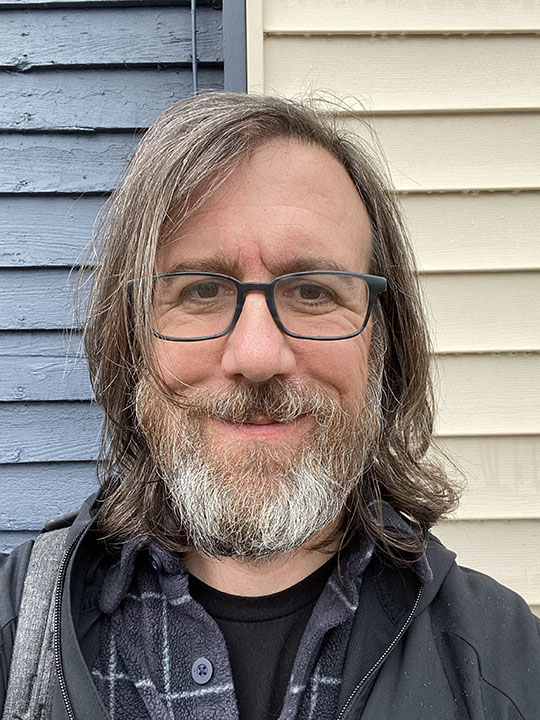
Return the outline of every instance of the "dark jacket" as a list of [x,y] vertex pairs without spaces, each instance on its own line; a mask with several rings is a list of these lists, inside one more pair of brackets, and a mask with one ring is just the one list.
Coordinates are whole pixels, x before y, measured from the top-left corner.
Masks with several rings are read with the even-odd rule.
[[[430,539],[428,555],[435,580],[422,588],[413,570],[399,569],[375,557],[366,571],[359,607],[347,654],[338,715],[339,720],[452,720],[540,720],[540,621],[534,617],[520,597],[482,574],[456,566],[454,554],[444,548],[434,537]],[[91,497],[72,522],[67,542],[73,551],[66,571],[62,600],[61,644],[62,652],[60,673],[66,685],[63,693],[57,678],[53,706],[53,719],[107,720],[108,716],[98,696],[89,671],[98,652],[100,620],[99,600],[103,578],[114,559],[106,556],[94,538]],[[20,597],[31,548],[31,542],[17,548],[10,556],[0,556],[0,714],[4,701]],[[72,714],[67,710],[63,694],[67,695]]]

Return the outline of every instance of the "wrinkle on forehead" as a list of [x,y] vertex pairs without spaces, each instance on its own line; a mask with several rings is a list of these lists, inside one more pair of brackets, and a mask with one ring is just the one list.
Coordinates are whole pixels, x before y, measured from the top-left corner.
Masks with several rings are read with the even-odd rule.
[[[284,177],[296,186],[298,193],[290,203],[281,203],[282,207],[301,207],[300,198],[305,196],[305,205],[311,211],[324,213],[324,205],[329,205],[343,218],[362,220],[358,215],[358,209],[365,210],[361,197],[347,171],[336,158],[320,146],[301,143],[292,139],[278,138],[263,145],[248,159],[239,165],[209,199],[214,207],[201,206],[201,212],[234,207],[241,201],[254,206],[263,206],[273,194],[273,189],[277,190],[276,196],[280,197],[280,190]],[[331,187],[324,183],[325,175],[330,172],[334,175],[335,184]],[[262,182],[246,186],[245,178],[248,173]],[[310,202],[314,196],[324,204],[319,210],[314,210]],[[350,201],[353,195],[357,202]]]
[[[329,153],[318,146],[304,144],[288,139],[280,138],[263,145],[233,171],[224,183],[205,199],[195,213],[179,226],[162,245],[161,262],[169,265],[196,257],[194,238],[199,239],[201,247],[207,247],[210,237],[217,253],[227,253],[232,264],[242,265],[252,263],[257,255],[262,256],[270,241],[277,252],[295,253],[295,244],[307,248],[313,242],[314,255],[332,256],[334,250],[347,239],[357,245],[363,266],[371,245],[371,223],[363,202],[345,168]],[[189,257],[176,257],[184,243]],[[160,272],[166,271],[161,263]]]

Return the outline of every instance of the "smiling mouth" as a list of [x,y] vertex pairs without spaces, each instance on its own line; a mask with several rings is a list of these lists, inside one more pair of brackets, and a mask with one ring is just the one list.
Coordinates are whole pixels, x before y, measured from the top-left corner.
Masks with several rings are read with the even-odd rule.
[[248,420],[241,424],[261,426],[276,424],[282,424],[287,421],[278,420],[265,416],[260,415],[258,416],[254,416]]
[[245,421],[237,422],[230,420],[218,420],[219,423],[240,435],[258,437],[284,434],[293,429],[298,425],[302,424],[309,417],[306,415],[302,415],[292,420],[283,420],[275,419],[267,416],[257,415]]

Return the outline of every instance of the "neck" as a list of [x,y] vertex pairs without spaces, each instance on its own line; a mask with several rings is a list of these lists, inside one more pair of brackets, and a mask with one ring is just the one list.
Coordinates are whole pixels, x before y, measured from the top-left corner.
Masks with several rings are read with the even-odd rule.
[[[184,561],[189,572],[204,583],[222,592],[240,596],[252,597],[273,594],[289,588],[305,578],[327,562],[336,551],[338,542],[322,550],[314,550],[304,546],[293,552],[262,560],[251,560],[235,558],[213,558],[193,551],[186,554]],[[316,541],[312,539],[310,543],[312,548]]]

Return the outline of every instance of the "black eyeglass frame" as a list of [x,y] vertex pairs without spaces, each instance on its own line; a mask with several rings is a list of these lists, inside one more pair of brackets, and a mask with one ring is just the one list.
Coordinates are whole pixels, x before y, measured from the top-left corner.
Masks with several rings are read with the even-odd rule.
[[[332,341],[352,338],[358,336],[366,328],[377,296],[387,290],[387,280],[383,277],[346,271],[326,270],[315,270],[284,274],[277,277],[268,283],[260,282],[243,282],[224,274],[218,273],[189,271],[164,273],[152,276],[153,283],[160,278],[179,276],[198,276],[217,277],[231,281],[237,288],[237,299],[235,311],[232,319],[226,329],[219,333],[209,336],[186,338],[180,338],[164,335],[155,330],[151,330],[157,338],[173,342],[193,342],[214,339],[224,336],[233,330],[241,314],[247,293],[252,292],[261,292],[265,294],[267,306],[275,323],[285,335],[295,338],[322,341]],[[361,278],[369,285],[369,300],[365,318],[361,328],[353,333],[341,336],[324,337],[308,336],[292,332],[285,327],[280,318],[275,302],[274,290],[277,283],[282,280],[292,277],[315,275],[344,275]],[[127,282],[128,292],[132,291],[134,280]]]

